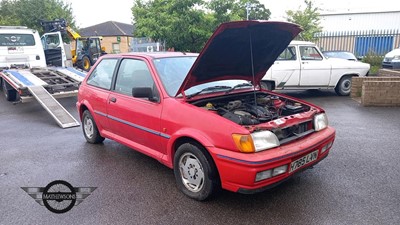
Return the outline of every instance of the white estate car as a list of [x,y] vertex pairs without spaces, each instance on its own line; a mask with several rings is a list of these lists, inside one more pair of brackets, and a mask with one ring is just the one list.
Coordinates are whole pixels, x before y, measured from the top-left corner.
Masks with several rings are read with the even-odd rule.
[[17,67],[19,68],[46,67],[46,62],[44,53],[43,48],[40,37],[37,31],[26,27],[18,26],[0,26],[0,69]]
[[366,76],[370,68],[369,64],[341,59],[333,58],[326,59],[319,49],[314,43],[301,41],[292,41],[288,47],[284,50],[263,78],[261,84],[264,88],[272,90],[273,89],[334,89],[338,95],[349,95],[351,88],[351,77],[356,76]]

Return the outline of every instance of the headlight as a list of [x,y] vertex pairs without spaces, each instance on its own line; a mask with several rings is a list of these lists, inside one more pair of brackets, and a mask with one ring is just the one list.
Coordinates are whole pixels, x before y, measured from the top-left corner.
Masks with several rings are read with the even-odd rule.
[[235,143],[238,148],[241,152],[251,153],[253,152],[257,152],[276,147],[280,145],[279,141],[275,134],[269,131],[261,131],[259,132],[255,132],[250,135],[246,135],[234,134],[232,136]]
[[278,139],[277,136],[270,131],[263,131],[259,132],[255,132],[251,134],[254,143],[255,149],[256,152],[268,149],[279,146],[280,144]]
[[315,131],[319,131],[325,129],[328,125],[328,119],[325,113],[321,113],[314,116],[314,127]]
[[395,55],[393,59],[394,60],[400,60],[400,55]]

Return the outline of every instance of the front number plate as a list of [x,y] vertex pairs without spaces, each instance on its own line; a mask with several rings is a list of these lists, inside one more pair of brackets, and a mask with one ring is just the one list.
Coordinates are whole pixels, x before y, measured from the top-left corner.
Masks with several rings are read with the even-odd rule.
[[310,163],[316,160],[318,156],[318,150],[317,150],[313,152],[300,158],[296,160],[291,163],[290,170],[289,172],[291,173],[295,171],[300,168],[301,168]]

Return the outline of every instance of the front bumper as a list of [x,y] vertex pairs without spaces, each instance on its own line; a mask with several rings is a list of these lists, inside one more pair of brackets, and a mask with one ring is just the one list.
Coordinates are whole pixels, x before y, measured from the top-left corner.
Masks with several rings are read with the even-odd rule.
[[382,68],[393,69],[400,69],[400,61],[394,61],[390,62],[382,62]]
[[[328,155],[331,147],[321,153],[321,149],[325,146],[334,141],[335,137],[335,128],[329,127],[321,131],[316,132],[304,138],[283,146],[261,152],[248,154],[246,153],[234,152],[227,150],[216,148],[209,149],[213,157],[220,176],[222,188],[235,192],[248,193],[258,192],[273,187],[286,180],[293,175],[318,163]],[[289,169],[292,162],[318,149],[318,155],[316,160],[290,173]],[[256,182],[256,173],[275,168],[283,165],[287,165],[288,170],[284,173],[268,179]]]

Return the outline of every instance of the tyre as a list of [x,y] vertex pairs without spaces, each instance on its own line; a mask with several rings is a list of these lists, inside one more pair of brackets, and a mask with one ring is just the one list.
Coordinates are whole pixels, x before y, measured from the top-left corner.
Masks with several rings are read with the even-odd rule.
[[335,88],[335,92],[340,96],[345,96],[349,95],[351,91],[352,81],[351,76],[346,76],[342,77]]
[[99,132],[96,124],[92,116],[88,110],[86,110],[83,112],[82,121],[82,127],[85,138],[86,138],[87,142],[94,144],[101,143],[103,142],[105,138],[101,136]]
[[185,143],[178,148],[174,157],[174,173],[177,185],[182,192],[189,197],[199,201],[202,201],[208,198],[220,188],[219,176],[215,165],[211,157],[204,148],[194,143]]
[[80,62],[80,66],[79,67],[84,70],[87,71],[89,71],[91,67],[91,63],[90,59],[86,56],[83,56],[83,57]]
[[2,80],[1,84],[4,95],[7,101],[16,101],[17,99],[17,91],[10,86],[6,81]]
[[272,83],[267,81],[261,81],[260,85],[261,85],[262,88],[268,90],[272,90]]

